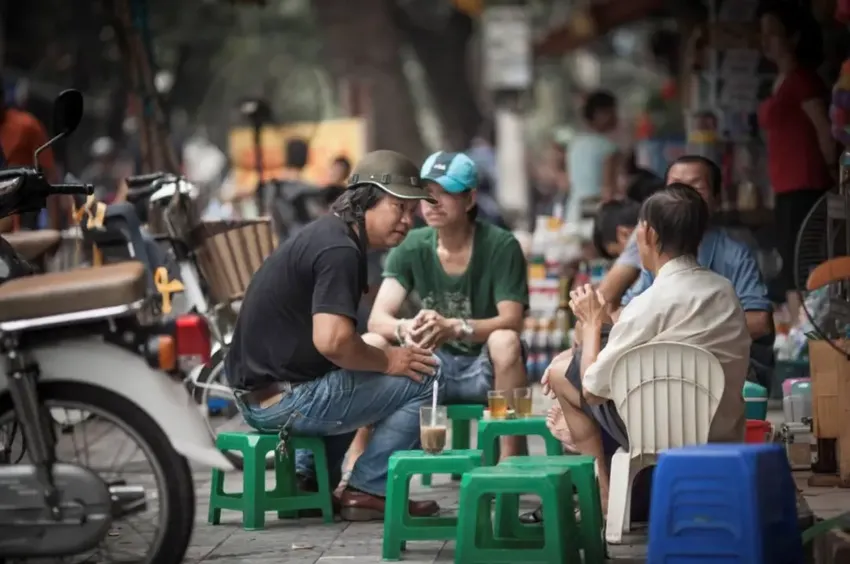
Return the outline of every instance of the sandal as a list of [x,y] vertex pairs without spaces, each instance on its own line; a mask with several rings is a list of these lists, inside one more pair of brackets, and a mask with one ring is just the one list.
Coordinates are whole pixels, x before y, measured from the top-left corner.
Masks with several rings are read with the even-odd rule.
[[[543,524],[542,506],[533,511],[521,514],[519,517],[520,522],[527,525],[536,524]],[[580,509],[576,506],[575,513],[576,522],[579,523],[581,519]]]

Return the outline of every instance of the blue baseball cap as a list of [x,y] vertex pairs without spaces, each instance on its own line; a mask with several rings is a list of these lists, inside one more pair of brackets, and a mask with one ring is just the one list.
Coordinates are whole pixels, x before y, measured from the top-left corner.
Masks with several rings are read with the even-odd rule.
[[438,183],[446,192],[456,194],[476,189],[478,185],[478,175],[476,166],[473,160],[466,154],[440,151],[429,156],[422,166],[420,175],[422,179]]

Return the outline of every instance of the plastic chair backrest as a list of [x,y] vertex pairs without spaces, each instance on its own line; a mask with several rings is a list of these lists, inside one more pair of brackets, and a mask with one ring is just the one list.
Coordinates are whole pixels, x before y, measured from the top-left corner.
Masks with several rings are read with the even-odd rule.
[[653,454],[669,448],[707,443],[711,421],[715,414],[725,387],[725,376],[720,363],[714,355],[697,346],[672,342],[656,342],[637,347],[621,355],[614,364],[611,378],[613,399],[628,433],[630,451],[632,455]]

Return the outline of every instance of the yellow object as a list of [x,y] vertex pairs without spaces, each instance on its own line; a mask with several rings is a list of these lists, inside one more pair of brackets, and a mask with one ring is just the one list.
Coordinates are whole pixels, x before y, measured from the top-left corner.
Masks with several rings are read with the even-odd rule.
[[184,291],[184,286],[179,280],[169,280],[166,267],[159,267],[155,272],[154,277],[154,281],[157,291],[162,295],[162,312],[166,314],[170,313],[172,309],[171,302],[171,297],[174,293]]
[[[278,126],[264,127],[261,137],[261,145],[265,178],[270,180],[280,178],[283,171],[286,141],[293,138],[302,138],[309,143],[310,149],[307,164],[303,171],[303,180],[325,187],[330,180],[329,175],[330,165],[336,157],[343,156],[355,164],[367,151],[367,129],[365,120],[358,118],[324,120],[319,122],[301,122]],[[229,132],[229,155],[232,163],[233,179],[237,193],[253,193],[257,185],[257,174],[255,164],[254,133],[251,127],[236,127]]]
[[173,370],[177,367],[177,361],[176,344],[174,338],[170,336],[159,336],[158,341],[157,356],[160,370],[170,371]]
[[545,265],[539,264],[531,264],[528,268],[528,278],[531,280],[541,280],[546,278],[546,270]]
[[83,206],[75,209],[72,216],[75,223],[80,224],[85,216],[87,219],[87,228],[98,228],[102,227],[105,216],[106,204],[96,201],[93,195],[90,195]]
[[[73,210],[72,217],[74,224],[80,225],[85,217],[87,218],[86,227],[89,229],[102,228],[105,216],[106,204],[96,201],[93,195],[89,195],[82,206]],[[103,262],[102,252],[94,245],[92,247],[92,266],[97,267],[102,266]],[[79,241],[75,253],[75,264],[79,254]]]

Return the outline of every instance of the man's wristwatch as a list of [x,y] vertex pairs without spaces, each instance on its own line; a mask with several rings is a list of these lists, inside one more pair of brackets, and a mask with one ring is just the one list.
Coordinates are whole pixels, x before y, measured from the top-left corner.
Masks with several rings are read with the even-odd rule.
[[469,322],[465,319],[460,319],[460,329],[459,333],[462,340],[467,341],[471,340],[474,334],[474,329]]

